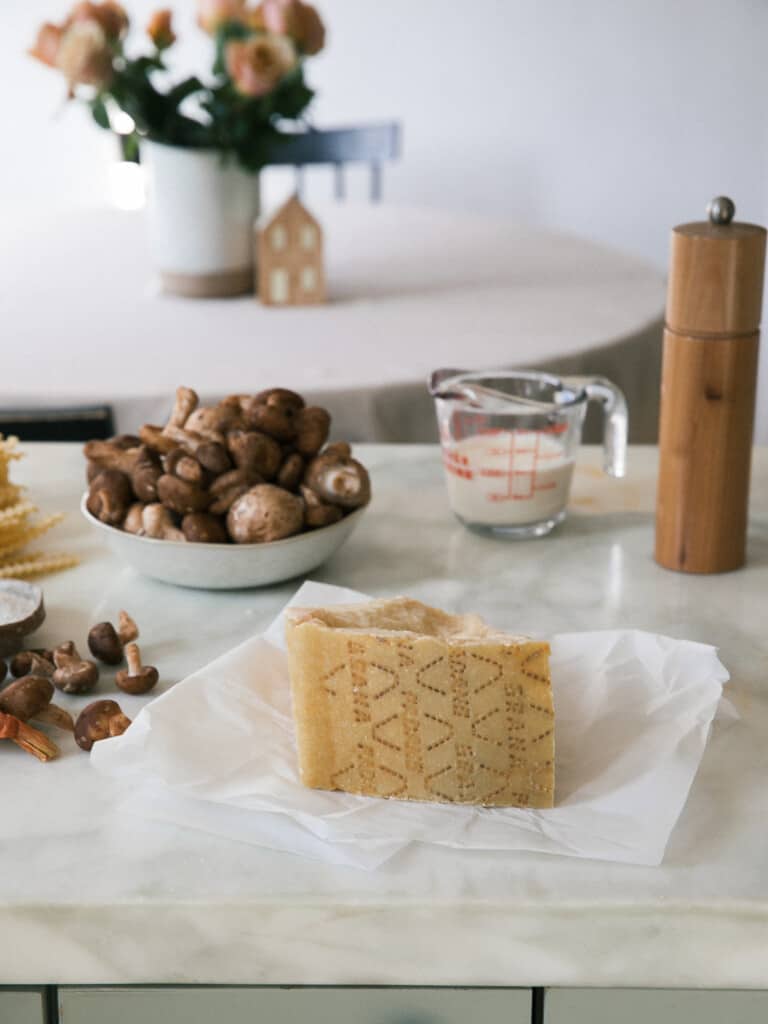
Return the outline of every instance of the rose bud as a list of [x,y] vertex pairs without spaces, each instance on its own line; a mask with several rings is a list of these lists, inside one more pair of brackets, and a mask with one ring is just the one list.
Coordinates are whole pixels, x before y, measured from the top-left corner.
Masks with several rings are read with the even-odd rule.
[[177,38],[173,30],[172,23],[172,13],[170,9],[162,9],[154,12],[151,17],[147,26],[147,34],[155,46],[159,50],[163,50],[171,46]]

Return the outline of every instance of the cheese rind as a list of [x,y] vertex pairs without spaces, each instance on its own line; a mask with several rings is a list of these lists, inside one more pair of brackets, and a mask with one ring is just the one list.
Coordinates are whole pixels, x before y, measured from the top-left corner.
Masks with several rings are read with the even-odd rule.
[[488,806],[552,807],[554,792],[554,717],[546,643],[495,632],[476,616],[453,616],[405,598],[321,609],[289,609],[286,631],[301,780],[309,787],[404,799],[477,804]]

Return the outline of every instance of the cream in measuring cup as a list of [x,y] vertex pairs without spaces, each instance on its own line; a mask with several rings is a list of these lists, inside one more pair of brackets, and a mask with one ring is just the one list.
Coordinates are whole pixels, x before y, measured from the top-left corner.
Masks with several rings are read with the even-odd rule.
[[627,425],[626,406],[621,391],[603,379],[560,379],[544,373],[504,372],[469,373],[444,369],[432,375],[429,388],[435,399],[449,501],[454,514],[468,527],[514,537],[542,536],[564,518],[583,421],[589,399],[601,400],[605,410],[605,472],[623,476]]

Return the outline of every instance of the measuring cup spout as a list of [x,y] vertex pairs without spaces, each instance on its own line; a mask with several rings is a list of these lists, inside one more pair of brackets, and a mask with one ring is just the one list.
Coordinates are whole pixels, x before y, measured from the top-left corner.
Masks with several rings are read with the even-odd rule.
[[619,478],[624,476],[626,471],[626,453],[628,429],[628,414],[626,402],[623,392],[615,385],[604,378],[594,378],[584,382],[583,386],[589,400],[597,400],[602,404],[604,412],[604,434],[603,445],[604,453],[603,468],[608,475]]

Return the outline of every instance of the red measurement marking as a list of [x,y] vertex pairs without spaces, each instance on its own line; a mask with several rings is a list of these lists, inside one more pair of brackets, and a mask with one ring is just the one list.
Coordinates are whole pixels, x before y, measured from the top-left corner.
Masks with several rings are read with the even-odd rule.
[[472,471],[468,466],[468,460],[465,458],[455,458],[454,453],[446,452],[445,451],[443,461],[446,471],[460,478],[469,480],[473,479],[474,475]]

